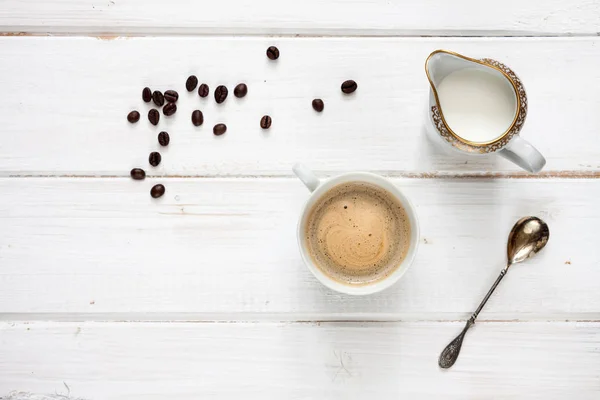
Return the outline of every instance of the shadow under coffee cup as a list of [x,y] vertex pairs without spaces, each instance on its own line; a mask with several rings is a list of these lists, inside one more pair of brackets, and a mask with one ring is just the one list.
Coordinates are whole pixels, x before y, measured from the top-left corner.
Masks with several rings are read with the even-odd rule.
[[296,164],[292,170],[312,193],[304,206],[297,228],[297,238],[302,258],[309,269],[320,282],[329,288],[338,292],[355,295],[364,295],[379,292],[393,285],[402,277],[415,258],[419,241],[419,227],[416,212],[409,200],[392,182],[376,174],[361,172],[346,173],[321,182],[308,168],[301,164]]

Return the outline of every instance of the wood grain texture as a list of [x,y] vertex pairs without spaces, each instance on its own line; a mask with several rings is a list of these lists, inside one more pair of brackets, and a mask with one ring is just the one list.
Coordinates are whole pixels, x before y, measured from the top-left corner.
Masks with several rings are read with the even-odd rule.
[[12,391],[5,395],[2,399],[5,400],[86,400],[79,397],[73,397],[69,395],[70,388],[68,386],[64,386],[66,390],[66,394],[52,393],[54,394],[42,394],[20,391]]
[[181,399],[215,398],[224,399],[252,398],[271,399],[332,399],[397,398],[403,394],[412,398],[433,398],[443,393],[444,398],[461,400],[491,398],[564,399],[577,392],[577,399],[596,399],[600,386],[598,379],[600,364],[600,323],[478,323],[466,338],[460,359],[451,371],[440,371],[437,366],[438,353],[463,325],[459,323],[420,322],[373,324],[349,323],[298,324],[242,323],[218,324],[160,323],[4,323],[0,325],[0,394],[21,388],[40,393],[67,394],[66,382],[72,396],[93,399],[119,400],[176,398]]
[[[3,124],[0,159],[0,399],[295,399],[433,398],[456,399],[597,399],[600,392],[600,298],[596,295],[600,261],[595,231],[600,221],[599,101],[594,89],[600,86],[600,3],[596,0],[548,0],[491,2],[428,0],[239,1],[200,2],[144,0],[3,0],[0,5],[0,79],[5,97],[0,113]],[[384,293],[363,298],[338,295],[322,287],[302,264],[296,245],[295,224],[307,192],[291,175],[290,165],[297,160],[306,163],[323,177],[351,170],[368,170],[391,176],[417,206],[422,234],[418,259],[402,281]],[[523,133],[549,160],[543,173],[534,177],[502,159],[458,158],[434,150],[422,134],[428,88],[423,68],[425,57],[438,47],[505,62],[521,76],[529,93],[529,116]],[[530,214],[541,216],[551,225],[550,245],[534,259],[511,270],[468,335],[458,364],[450,371],[440,371],[435,364],[440,350],[456,335],[504,264],[506,236],[515,219]],[[140,94],[146,84],[157,90],[177,89],[181,96],[177,116],[151,128]],[[221,107],[184,91],[185,78],[193,72],[210,85],[248,83],[248,98],[230,98]],[[156,134],[168,129],[172,140],[158,169],[147,166],[148,153],[158,149]],[[586,36],[577,38],[443,38],[430,36]],[[355,96],[343,97],[338,85],[351,77],[360,85]],[[142,183],[125,178],[132,166],[146,168],[150,177]],[[189,116],[195,107],[205,111],[205,126],[193,129]],[[150,186],[164,182],[168,193],[157,201],[149,197]],[[267,61],[264,49],[273,43],[282,50],[277,63]],[[142,111],[142,122],[132,127],[124,118],[133,107]],[[218,140],[210,134],[216,122],[228,123],[228,133]],[[264,113],[274,117],[271,131],[261,131],[257,123]],[[314,96],[325,99],[325,112],[317,115],[309,105]]]
[[[600,222],[596,198],[600,196],[600,180],[471,180],[393,179],[416,205],[422,236],[416,261],[399,284],[377,295],[356,298],[333,293],[318,283],[302,263],[296,243],[296,223],[308,192],[298,180],[281,178],[249,179],[148,179],[142,182],[124,178],[5,178],[0,180],[0,266],[0,319],[191,320],[406,319],[445,320],[461,319],[471,313],[505,264],[506,238],[515,220],[525,215],[538,215],[548,222],[552,234],[548,247],[535,258],[512,269],[481,314],[482,320],[513,319],[599,319],[600,298],[594,295],[600,275],[600,254],[592,251],[597,239],[591,233]],[[168,193],[157,201],[148,196],[151,185],[164,182]]]
[[576,0],[567,2],[559,0],[531,1],[506,0],[501,2],[478,2],[471,0],[459,0],[449,3],[443,0],[410,1],[406,0],[336,0],[324,2],[316,0],[294,1],[265,0],[252,2],[237,0],[228,0],[210,3],[175,0],[166,2],[157,0],[107,0],[103,1],[83,0],[49,0],[4,0],[1,7],[0,28],[6,32],[124,34],[294,34],[321,35],[496,35],[500,36],[517,35],[523,36],[540,35],[596,35],[599,30],[598,19],[600,4],[594,0]]
[[[441,153],[429,143],[423,132],[429,86],[423,68],[425,58],[435,48],[448,48],[474,56],[487,56],[502,60],[519,73],[529,91],[529,114],[523,133],[549,160],[545,172],[554,177],[561,173],[598,176],[600,165],[597,155],[600,139],[596,129],[600,124],[600,99],[590,87],[600,86],[600,39],[476,39],[312,38],[142,38],[108,41],[86,38],[5,38],[0,38],[0,82],[11,98],[0,111],[5,139],[0,144],[0,175],[88,175],[127,176],[131,167],[147,167],[148,153],[159,148],[156,137],[160,130],[168,130],[172,139],[168,149],[160,149],[164,160],[151,174],[178,176],[291,176],[290,164],[300,160],[325,173],[355,170],[378,171],[398,176],[420,174],[478,174],[493,171],[500,174],[522,173],[516,166],[501,158],[469,158]],[[141,90],[146,84],[155,89],[177,88],[181,96],[177,114],[152,127],[145,116],[150,107],[141,101]],[[222,105],[186,92],[183,84],[190,73],[195,73],[213,89],[220,83],[232,88],[239,82],[247,82],[250,94],[241,100],[231,96]],[[342,95],[340,82],[353,77],[360,87],[353,96]],[[203,109],[206,123],[197,129],[189,121],[194,108]],[[269,44],[278,44],[282,55],[276,63],[269,61],[264,52]],[[131,109],[140,109],[143,117],[137,125],[128,124],[125,117]],[[218,139],[212,135],[212,126],[220,121],[228,125],[227,133]],[[325,99],[325,111],[318,115],[309,104],[316,96]],[[264,113],[274,117],[270,131],[260,130],[259,121]]]

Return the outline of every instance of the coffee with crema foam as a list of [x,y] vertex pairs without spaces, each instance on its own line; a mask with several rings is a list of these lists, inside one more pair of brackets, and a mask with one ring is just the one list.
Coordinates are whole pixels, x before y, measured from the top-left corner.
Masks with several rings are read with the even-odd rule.
[[309,212],[304,233],[305,246],[317,267],[324,273],[335,280],[348,285],[366,285],[384,279],[397,270],[406,256],[410,245],[410,236],[411,228],[408,216],[402,204],[391,194],[382,188],[365,182],[350,182],[335,186],[319,199]]

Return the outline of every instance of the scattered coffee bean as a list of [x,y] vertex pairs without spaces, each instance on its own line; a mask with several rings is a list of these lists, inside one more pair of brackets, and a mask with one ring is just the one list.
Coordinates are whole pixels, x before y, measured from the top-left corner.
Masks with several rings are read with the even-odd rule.
[[222,135],[226,132],[227,128],[225,124],[221,123],[214,125],[213,131],[214,135],[218,136]]
[[158,198],[164,195],[165,191],[165,189],[164,185],[160,184],[159,184],[152,186],[150,193],[153,198]]
[[131,111],[127,116],[127,119],[130,123],[134,123],[138,122],[140,118],[140,114],[139,112],[134,110],[135,111]]
[[164,94],[164,99],[168,102],[177,102],[179,96],[177,92],[173,90],[167,90]]
[[228,89],[224,86],[223,85],[219,85],[215,90],[214,95],[215,101],[219,104],[223,103],[227,97],[228,93]]
[[159,165],[161,161],[161,157],[160,153],[156,152],[151,152],[149,156],[149,164],[155,167]]
[[209,94],[209,87],[207,84],[203,83],[199,86],[198,91],[198,93],[200,97],[207,97]]
[[262,129],[269,129],[272,123],[272,119],[270,116],[266,115],[265,115],[261,118],[260,123],[260,125]]
[[145,87],[142,92],[142,97],[144,102],[148,103],[149,102],[152,100],[152,92],[150,88],[149,87]]
[[133,168],[130,173],[132,179],[137,180],[141,180],[145,179],[146,174],[144,170],[140,168]]
[[272,60],[275,60],[279,58],[280,53],[278,48],[274,46],[270,46],[267,50],[266,53],[268,58]]
[[194,90],[197,86],[198,82],[198,78],[194,75],[190,75],[186,81],[186,88],[188,92],[190,92]]
[[166,146],[168,145],[170,141],[170,137],[168,133],[164,131],[163,131],[159,133],[158,137],[158,141],[161,146]]
[[244,83],[239,83],[234,89],[234,93],[235,97],[240,98],[245,97],[248,91],[247,85]]
[[163,114],[166,116],[170,116],[174,114],[177,110],[177,107],[175,103],[169,102],[163,108]]
[[202,125],[204,120],[203,117],[203,113],[199,110],[194,110],[192,113],[191,118],[193,125],[198,126]]
[[148,113],[148,118],[151,123],[156,126],[159,122],[160,118],[160,113],[155,109],[151,109]]
[[357,83],[353,80],[347,80],[342,83],[341,88],[342,92],[343,92],[347,94],[353,93],[357,88]]
[[154,91],[152,95],[152,98],[154,102],[157,106],[162,107],[164,104],[164,98],[163,94],[159,91]]
[[324,108],[324,101],[323,103],[322,99],[314,99],[312,102],[312,106],[314,110],[318,112],[322,112]]

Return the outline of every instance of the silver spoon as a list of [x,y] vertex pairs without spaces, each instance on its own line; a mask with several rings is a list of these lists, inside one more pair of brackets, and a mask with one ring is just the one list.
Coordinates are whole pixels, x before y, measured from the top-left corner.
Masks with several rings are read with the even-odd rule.
[[549,238],[549,229],[546,223],[539,218],[530,216],[522,218],[516,222],[509,235],[507,246],[507,256],[508,260],[507,265],[502,271],[476,310],[468,321],[460,334],[452,341],[448,345],[441,353],[438,362],[440,367],[446,369],[454,365],[459,355],[464,337],[469,328],[474,324],[478,315],[508,270],[511,265],[521,262],[532,256],[545,247]]

